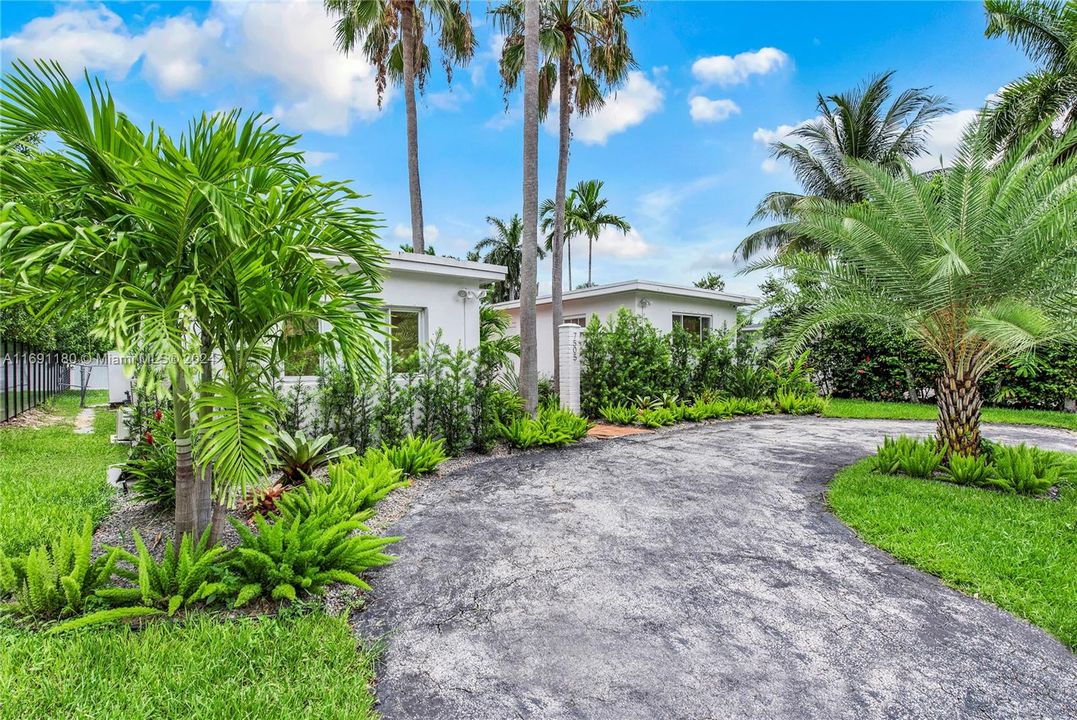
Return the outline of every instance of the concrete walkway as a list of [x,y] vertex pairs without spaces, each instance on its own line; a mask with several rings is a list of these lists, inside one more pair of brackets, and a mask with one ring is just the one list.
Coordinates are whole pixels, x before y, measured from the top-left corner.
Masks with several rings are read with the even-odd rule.
[[[392,531],[407,537],[394,548],[400,559],[372,577],[375,592],[358,621],[361,635],[387,638],[376,693],[388,719],[602,718],[612,720],[684,718],[1077,718],[1077,657],[1045,633],[989,604],[964,595],[862,543],[824,507],[825,484],[839,468],[870,452],[885,434],[932,432],[932,423],[770,417],[692,427],[492,460],[433,484]],[[1034,428],[988,427],[986,436],[1008,442],[1033,441],[1044,447],[1077,449],[1077,434]]]

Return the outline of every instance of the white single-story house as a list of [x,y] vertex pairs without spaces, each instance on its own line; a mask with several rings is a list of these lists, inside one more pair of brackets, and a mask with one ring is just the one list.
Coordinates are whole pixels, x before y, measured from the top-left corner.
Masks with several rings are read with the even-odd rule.
[[[630,280],[565,292],[563,296],[564,322],[584,326],[593,314],[605,322],[622,307],[644,317],[660,332],[670,332],[675,324],[702,337],[711,330],[734,327],[738,308],[758,304],[758,298],[663,282]],[[536,313],[537,319],[538,370],[541,375],[553,375],[553,333],[551,296],[537,297]],[[519,299],[494,305],[510,314],[513,320],[511,331],[519,333]]]
[[[507,272],[505,267],[444,257],[406,253],[390,253],[380,295],[391,326],[391,350],[395,356],[405,356],[432,340],[440,331],[441,341],[453,348],[477,349],[479,342],[479,308],[486,291],[483,286],[503,280]],[[114,362],[112,373],[104,366],[92,368],[92,388],[109,388],[111,401],[122,401],[129,387],[117,358]],[[305,355],[286,362],[282,379],[286,382],[314,382],[322,359],[314,355]],[[72,383],[79,383],[80,373],[78,368],[72,368]]]

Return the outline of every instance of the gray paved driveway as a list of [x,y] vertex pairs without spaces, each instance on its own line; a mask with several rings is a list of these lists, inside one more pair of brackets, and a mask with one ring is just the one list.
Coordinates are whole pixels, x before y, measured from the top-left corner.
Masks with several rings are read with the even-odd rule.
[[[607,718],[611,720],[678,718],[1077,718],[1077,657],[1042,631],[987,604],[954,591],[862,543],[824,508],[825,484],[837,469],[870,451],[884,434],[931,432],[930,423],[768,417],[697,427],[487,461],[432,485],[393,531],[407,536],[397,547],[398,562],[376,573],[371,604],[358,620],[361,635],[387,637],[377,692],[386,718]],[[988,437],[1074,449],[1077,436],[1063,431],[994,427]]]

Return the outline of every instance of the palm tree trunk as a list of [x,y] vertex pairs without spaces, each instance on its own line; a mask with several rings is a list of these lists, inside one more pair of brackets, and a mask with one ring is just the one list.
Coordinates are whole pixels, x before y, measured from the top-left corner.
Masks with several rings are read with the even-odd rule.
[[938,406],[937,437],[939,442],[946,450],[947,456],[956,453],[964,455],[979,455],[981,440],[980,431],[980,418],[982,403],[982,397],[978,385],[978,378],[969,372],[959,370],[956,376],[951,372],[945,371],[937,382],[937,402]]
[[[559,148],[558,169],[555,193],[555,210],[554,237],[551,246],[552,283],[551,302],[552,306],[553,354],[553,388],[559,388],[560,367],[559,344],[560,326],[563,321],[563,247],[565,231],[565,201],[571,134],[570,124],[571,110],[571,56],[566,52],[559,60]],[[571,38],[569,37],[566,44],[566,48],[571,48]]]
[[178,371],[172,389],[175,428],[176,462],[176,494],[175,517],[175,534],[177,541],[186,533],[194,533],[196,529],[196,519],[194,498],[195,482],[191,445],[190,398],[183,371]]
[[[213,509],[213,483],[212,466],[208,463],[199,467],[195,468],[194,495],[195,533],[198,538],[211,521]],[[207,383],[211,382],[213,378],[213,369],[210,357],[212,345],[207,335],[203,335],[201,348],[202,352],[202,382]],[[200,414],[200,418],[209,412],[208,408],[203,408]]]
[[401,6],[401,28],[406,118],[407,147],[412,234],[412,247],[414,253],[423,254],[425,250],[423,214],[419,170],[415,84],[416,67],[415,59],[414,7],[410,2]]
[[593,238],[589,237],[588,240],[588,278],[587,282],[588,286],[592,286],[592,269],[593,247]]
[[537,408],[537,339],[536,316],[537,274],[538,172],[538,84],[539,0],[525,0],[524,61],[523,220],[523,241],[521,265],[520,332],[521,343],[520,362],[520,391],[526,414],[534,415]]

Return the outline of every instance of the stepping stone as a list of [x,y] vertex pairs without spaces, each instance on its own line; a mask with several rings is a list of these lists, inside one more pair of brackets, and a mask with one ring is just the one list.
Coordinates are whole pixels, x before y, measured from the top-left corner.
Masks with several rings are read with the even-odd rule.
[[75,434],[92,434],[94,430],[94,419],[95,413],[94,409],[88,407],[79,412],[75,419]]

